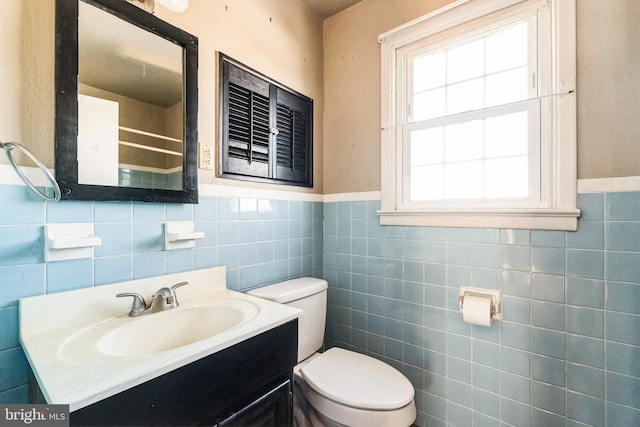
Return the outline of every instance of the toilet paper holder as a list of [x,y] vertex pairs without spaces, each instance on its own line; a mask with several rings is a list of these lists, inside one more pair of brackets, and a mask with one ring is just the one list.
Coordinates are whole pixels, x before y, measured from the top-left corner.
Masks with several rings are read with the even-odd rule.
[[464,304],[464,299],[466,295],[478,296],[491,298],[491,318],[494,320],[503,320],[502,312],[501,291],[474,287],[460,287],[459,296],[459,309],[462,313]]

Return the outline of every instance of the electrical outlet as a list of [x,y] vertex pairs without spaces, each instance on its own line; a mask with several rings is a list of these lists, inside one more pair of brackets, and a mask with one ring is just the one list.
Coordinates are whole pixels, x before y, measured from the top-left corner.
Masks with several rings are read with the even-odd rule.
[[214,170],[213,163],[213,147],[210,145],[199,143],[199,168],[203,169]]

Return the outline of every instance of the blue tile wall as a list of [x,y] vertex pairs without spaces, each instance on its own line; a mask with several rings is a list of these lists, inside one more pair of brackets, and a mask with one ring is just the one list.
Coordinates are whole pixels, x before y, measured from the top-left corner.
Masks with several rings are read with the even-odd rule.
[[[410,227],[380,227],[376,213],[380,202],[337,202],[324,204],[324,276],[330,284],[326,343],[365,353],[390,363],[404,373],[416,387],[418,426],[640,426],[640,192],[579,195],[582,216],[578,232]],[[467,285],[503,290],[504,319],[490,328],[465,324],[458,310],[458,286]]]
[[[159,275],[223,265],[227,266],[227,286],[231,289],[243,291],[278,281],[300,276],[321,276],[323,257],[323,203],[315,202],[207,197],[201,196],[199,205],[189,205],[68,201],[56,203],[44,202],[31,195],[27,187],[0,185],[0,205],[3,209],[0,226],[0,403],[28,403],[27,373],[28,364],[18,341],[18,298],[106,284]],[[102,245],[96,248],[94,258],[45,263],[43,255],[45,223],[86,222],[93,223],[95,234],[102,238]],[[194,249],[164,251],[163,222],[184,220],[195,221],[196,230],[205,232],[205,238],[197,241]]]
[[[578,232],[410,227],[380,227],[376,213],[379,202],[318,203],[280,200],[202,197],[199,205],[79,202],[46,203],[33,198],[25,186],[0,186],[0,204],[5,208],[0,225],[0,403],[26,403],[28,364],[18,342],[18,298],[226,264],[228,287],[241,291],[292,277],[305,275],[324,276],[330,283],[327,346],[339,345],[383,359],[402,371],[415,384],[419,425],[500,426],[640,426],[640,193],[583,194],[578,198],[583,212]],[[43,225],[61,222],[92,222],[104,242],[92,259],[45,263],[43,257]],[[465,324],[457,308],[457,288],[463,284],[503,290],[505,319],[489,328]],[[192,220],[206,236],[191,250],[163,251],[162,223],[168,220]]]

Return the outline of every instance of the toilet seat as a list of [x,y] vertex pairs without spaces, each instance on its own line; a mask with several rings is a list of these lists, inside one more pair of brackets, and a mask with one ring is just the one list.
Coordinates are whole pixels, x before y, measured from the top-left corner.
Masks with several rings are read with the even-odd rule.
[[308,386],[321,395],[337,403],[357,409],[380,411],[398,410],[414,401],[414,388],[405,376],[389,365],[369,356],[335,347],[326,351],[303,366],[300,371]]

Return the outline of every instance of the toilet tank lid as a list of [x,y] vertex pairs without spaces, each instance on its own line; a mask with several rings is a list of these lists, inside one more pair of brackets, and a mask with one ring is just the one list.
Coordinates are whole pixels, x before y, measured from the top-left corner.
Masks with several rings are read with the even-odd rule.
[[279,303],[287,303],[327,290],[328,284],[325,280],[311,277],[303,277],[266,286],[249,291],[247,294]]

